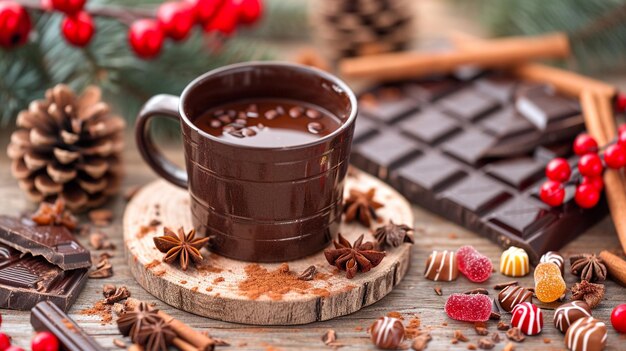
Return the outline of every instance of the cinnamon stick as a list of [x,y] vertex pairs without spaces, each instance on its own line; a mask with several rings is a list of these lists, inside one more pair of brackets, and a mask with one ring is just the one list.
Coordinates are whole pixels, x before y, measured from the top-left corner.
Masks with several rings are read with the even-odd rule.
[[462,51],[435,53],[421,53],[411,52],[376,55],[344,59],[339,63],[339,71],[344,77],[373,79],[378,81],[415,78],[438,73],[447,73],[464,64],[470,64],[485,68],[509,66],[516,63],[520,63],[541,58],[565,58],[571,53],[567,36],[563,33],[553,33],[545,35],[530,37],[514,37],[492,40],[475,49],[469,48]]
[[626,261],[614,254],[605,250],[600,252],[599,257],[603,260],[612,279],[621,285],[626,286]]
[[[613,97],[617,91],[615,87],[611,85],[601,81],[569,71],[537,63],[527,63],[517,66],[512,70],[515,75],[522,79],[536,82],[552,84],[559,93],[574,97],[579,97],[583,90],[593,90],[605,95]],[[449,38],[456,48],[462,50],[479,50],[492,40],[486,40],[463,33],[453,33]]]
[[172,343],[178,350],[183,351],[198,351],[199,349],[193,345],[189,343],[178,337],[177,337],[173,339]]
[[[616,136],[616,128],[612,113],[609,97],[605,96],[602,92],[598,93],[594,91],[586,90],[581,93],[580,100],[587,130],[591,136],[595,138],[599,145],[605,145]],[[607,168],[604,173],[605,192],[611,215],[619,239],[623,249],[626,251],[626,217],[623,216],[626,214],[626,184],[620,171]]]
[[[208,336],[195,330],[179,320],[178,320],[161,310],[159,310],[158,315],[170,325],[180,339],[185,342],[194,346],[194,350],[207,351],[213,351],[215,346],[215,341]],[[133,298],[129,298],[126,303],[129,308],[134,308],[139,305],[139,301]]]

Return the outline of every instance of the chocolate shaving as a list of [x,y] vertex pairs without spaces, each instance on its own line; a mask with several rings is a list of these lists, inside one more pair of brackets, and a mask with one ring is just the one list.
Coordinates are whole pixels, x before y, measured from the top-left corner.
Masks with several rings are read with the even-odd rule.
[[470,340],[463,334],[461,330],[455,330],[454,333],[454,339],[455,339],[461,342],[466,342]]
[[117,302],[121,301],[131,296],[130,291],[124,286],[117,288],[114,294],[105,298],[105,303],[108,304],[113,304]]
[[90,234],[89,240],[90,246],[92,246],[94,250],[107,249],[115,249],[115,245],[109,240],[107,235],[103,233],[99,232],[94,233]]
[[518,281],[506,281],[508,282],[499,283],[495,285],[494,284],[494,289],[497,290],[502,290],[507,287],[510,286],[515,285],[515,286],[519,285]]
[[496,332],[494,332],[493,334],[492,332],[491,338],[494,343],[498,343],[502,340],[501,339],[500,333]]
[[326,345],[330,345],[336,342],[336,333],[334,330],[330,329],[325,332],[321,339]]
[[65,209],[65,202],[62,198],[58,198],[54,204],[45,202],[41,203],[38,209],[31,217],[32,221],[39,225],[65,226],[68,230],[73,231],[78,227],[78,220],[70,212]]
[[112,266],[109,261],[107,257],[101,255],[99,261],[96,266],[95,270],[89,272],[89,278],[97,279],[108,278],[112,276],[113,272]]
[[416,351],[422,351],[426,349],[429,342],[432,338],[430,334],[431,333],[426,332],[419,335],[415,338],[414,337],[413,341],[411,345],[411,348]]
[[510,327],[511,326],[507,323],[503,321],[499,321],[497,325],[497,329],[503,331],[508,330]]
[[102,292],[104,297],[107,298],[115,294],[116,290],[117,290],[115,285],[111,284],[104,284],[103,287]]
[[596,307],[602,300],[604,296],[605,292],[605,287],[603,284],[599,284],[591,283],[585,280],[584,280],[579,283],[577,283],[571,288],[572,296],[571,300],[582,300],[586,302],[592,309]]
[[483,288],[476,288],[474,289],[468,290],[463,293],[466,294],[478,294],[489,295],[489,293],[487,289]]
[[522,333],[520,329],[516,327],[513,327],[508,330],[507,330],[506,334],[507,338],[515,342],[519,343],[524,341],[525,337]]
[[495,343],[490,339],[488,338],[481,338],[478,343],[478,347],[481,349],[491,349],[495,347]]
[[309,281],[313,280],[317,271],[317,268],[313,265],[311,265],[302,272],[298,277],[299,280],[308,281]]
[[483,325],[485,324],[475,324],[474,327],[475,331],[477,334],[478,335],[485,336],[489,334],[489,333],[488,329]]
[[439,286],[435,286],[434,289],[435,293],[439,296],[442,296],[442,288]]

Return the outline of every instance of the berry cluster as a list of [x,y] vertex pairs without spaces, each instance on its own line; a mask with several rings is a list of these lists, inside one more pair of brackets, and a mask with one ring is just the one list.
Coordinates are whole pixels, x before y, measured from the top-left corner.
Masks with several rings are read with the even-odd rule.
[[620,169],[626,167],[626,125],[622,125],[619,129],[619,135],[616,141],[600,149],[594,138],[587,134],[579,134],[573,144],[573,152],[579,156],[577,170],[572,171],[569,163],[564,158],[555,158],[546,165],[546,175],[548,179],[541,187],[539,195],[542,201],[551,206],[562,206],[565,196],[565,188],[570,185],[576,185],[574,199],[578,206],[586,209],[596,206],[600,198],[601,192],[605,186],[602,177],[605,167],[612,169]]
[[[186,39],[195,25],[199,26],[207,33],[217,32],[227,35],[232,34],[238,25],[247,25],[255,23],[261,16],[263,8],[260,0],[186,0],[165,2],[158,7],[155,18],[150,18],[151,12],[138,12],[131,9],[110,9],[104,8],[89,10],[85,8],[87,0],[41,0],[41,6],[36,9],[47,11],[59,11],[64,17],[60,30],[67,42],[78,47],[84,47],[89,44],[97,29],[92,16],[114,17],[123,22],[130,17],[134,18],[129,25],[128,37],[131,48],[140,57],[146,59],[156,57],[160,52],[166,38],[178,41]],[[25,44],[32,29],[31,17],[19,0],[0,1],[0,46],[4,48],[12,48]]]
[[[55,335],[47,331],[43,331],[35,334],[31,341],[31,351],[57,351],[61,348],[59,342]],[[25,351],[22,348],[12,344],[11,338],[5,333],[0,333],[0,351]]]

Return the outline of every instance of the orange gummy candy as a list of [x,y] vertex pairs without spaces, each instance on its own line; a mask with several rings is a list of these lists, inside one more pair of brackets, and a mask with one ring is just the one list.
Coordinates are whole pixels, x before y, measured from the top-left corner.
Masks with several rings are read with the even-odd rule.
[[561,275],[560,269],[556,264],[549,262],[545,263],[540,263],[535,269],[534,275],[535,281],[535,294],[539,300],[545,303],[556,301],[558,299],[566,292],[566,285],[564,280]]

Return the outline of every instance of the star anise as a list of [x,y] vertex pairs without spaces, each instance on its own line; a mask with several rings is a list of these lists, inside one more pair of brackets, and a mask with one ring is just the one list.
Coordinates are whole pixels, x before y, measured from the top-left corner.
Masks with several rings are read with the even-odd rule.
[[172,341],[176,336],[176,334],[172,327],[164,319],[159,319],[153,323],[145,324],[138,332],[135,342],[143,346],[145,351],[167,351],[169,345],[171,345]]
[[38,209],[30,218],[38,225],[44,226],[48,225],[53,226],[64,226],[71,231],[75,230],[78,224],[77,219],[69,211],[65,210],[65,202],[62,198],[58,198],[54,204],[45,202],[41,203]]
[[324,250],[325,256],[329,264],[334,265],[341,270],[345,270],[347,279],[351,279],[356,275],[358,271],[365,273],[378,265],[382,261],[386,254],[385,252],[376,250],[373,242],[367,242],[363,243],[364,235],[361,235],[352,246],[340,233],[338,239],[333,241],[334,248],[329,248]]
[[377,228],[374,234],[380,248],[387,246],[396,247],[405,242],[413,244],[414,240],[412,234],[413,228],[403,224],[399,225],[393,223],[391,220],[390,223]]
[[372,220],[376,220],[378,218],[376,214],[376,209],[383,207],[384,205],[374,200],[375,192],[376,188],[372,188],[366,192],[362,192],[354,189],[350,189],[349,196],[345,201],[344,209],[345,215],[345,221],[348,222],[358,219],[360,223],[367,227],[370,227]]
[[580,283],[576,283],[571,289],[572,295],[572,300],[583,300],[588,304],[590,308],[594,308],[600,303],[604,296],[605,292],[605,286],[602,284],[597,284],[591,283],[583,279]]
[[186,235],[182,227],[178,229],[178,235],[168,228],[164,228],[164,235],[159,237],[154,237],[154,243],[158,250],[166,254],[163,260],[168,263],[172,263],[178,258],[182,270],[186,272],[190,259],[194,265],[202,261],[202,256],[199,250],[208,243],[209,238],[195,238],[195,230],[193,229]]
[[590,282],[603,281],[607,278],[607,269],[602,259],[594,254],[580,254],[570,257],[571,273],[578,276],[583,280],[586,280]]
[[158,314],[158,310],[151,308],[146,302],[142,302],[133,310],[125,313],[118,318],[117,323],[118,328],[122,335],[131,337],[131,340],[136,341],[139,333],[144,326],[153,324],[162,319]]

